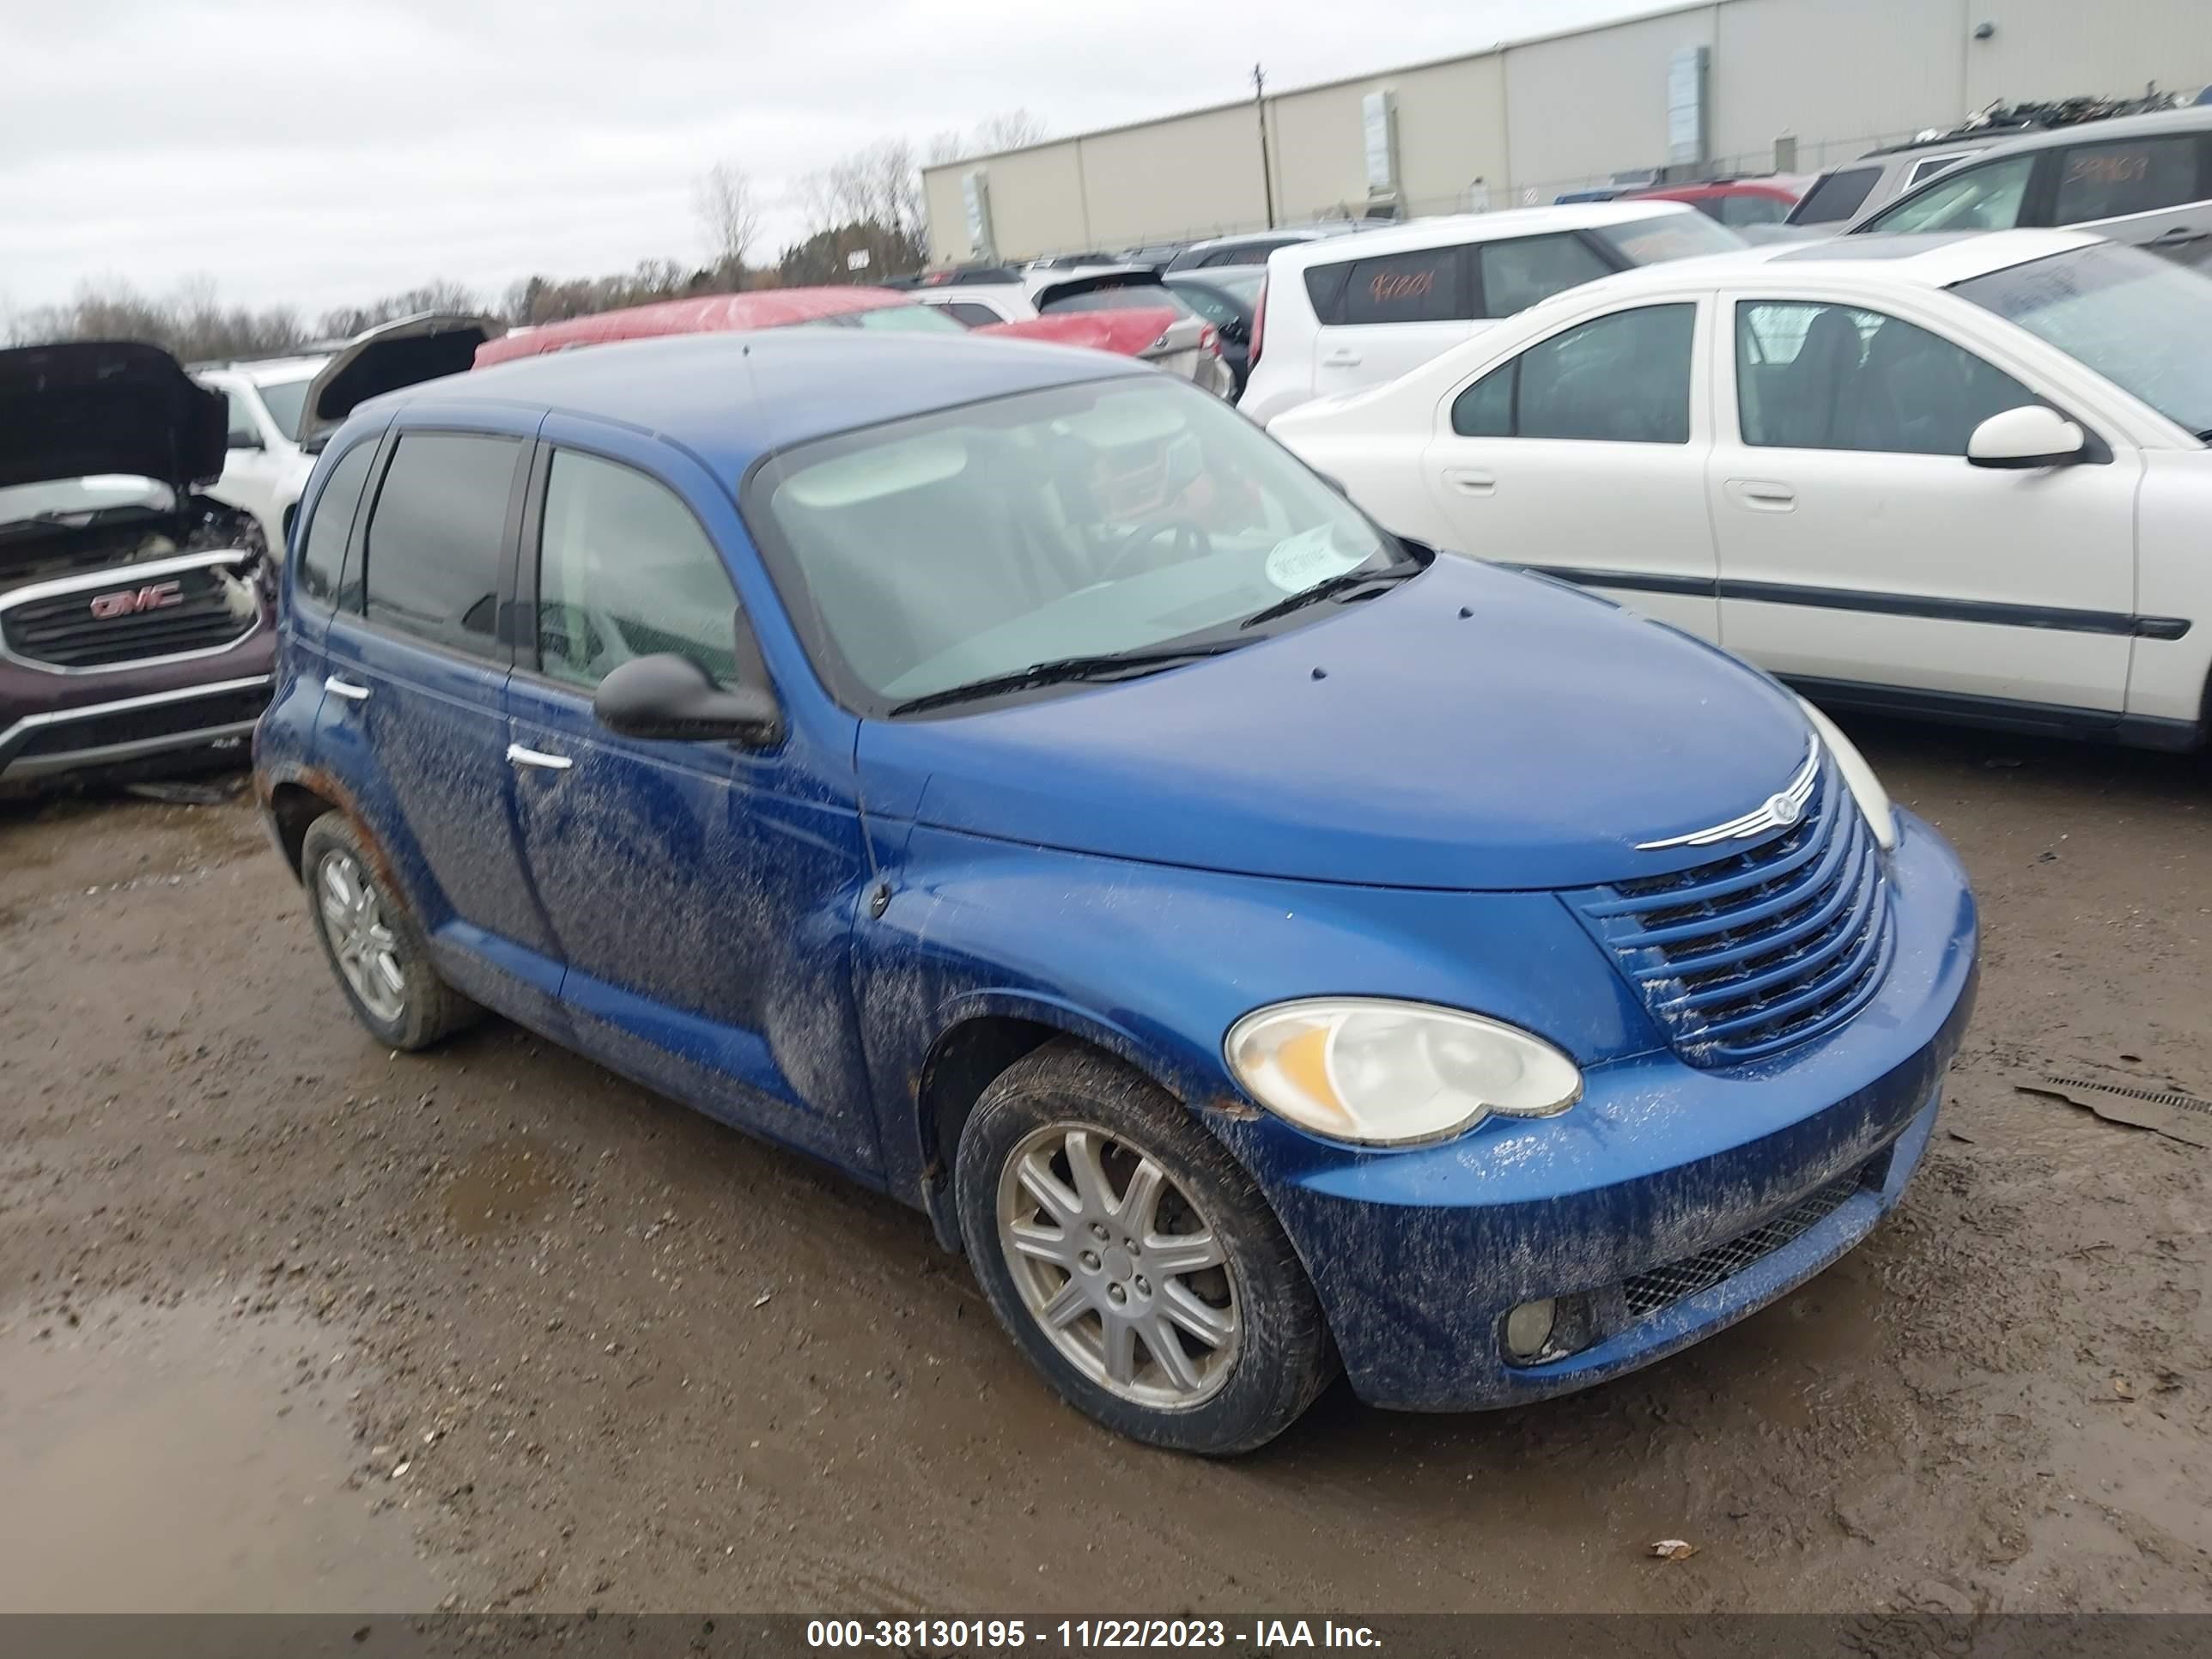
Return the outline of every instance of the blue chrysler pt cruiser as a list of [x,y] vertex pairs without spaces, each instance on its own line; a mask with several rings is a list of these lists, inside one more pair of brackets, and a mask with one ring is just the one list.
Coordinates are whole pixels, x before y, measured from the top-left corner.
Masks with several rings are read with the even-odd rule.
[[325,453],[287,564],[277,693],[256,739],[259,795],[345,996],[380,1043],[420,1049],[489,1008],[731,1124],[811,1154],[923,1209],[971,1265],[1011,1336],[1069,1402],[1139,1440],[1208,1454],[1255,1448],[1292,1423],[1340,1367],[1368,1401],[1421,1411],[1498,1407],[1586,1387],[1699,1340],[1786,1291],[1851,1248],[1899,1199],[1924,1151],[1976,983],[1976,913],[1959,864],[1935,832],[1893,806],[1849,740],[1775,683],[1681,634],[1565,587],[1396,539],[1218,399],[1121,358],[1012,343],[794,330],[594,348],[428,383],[362,405]]

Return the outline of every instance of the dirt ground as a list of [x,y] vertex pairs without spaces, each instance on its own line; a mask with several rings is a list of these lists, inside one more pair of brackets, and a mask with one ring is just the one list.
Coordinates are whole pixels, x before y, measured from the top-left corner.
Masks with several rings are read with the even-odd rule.
[[[392,1056],[356,1027],[310,939],[301,899],[244,804],[184,807],[118,796],[0,805],[0,1607],[699,1609],[918,1613],[1553,1609],[2212,1609],[2212,1313],[2206,1303],[2211,1152],[2014,1087],[2053,1074],[2212,1095],[2212,769],[2203,762],[1866,723],[1856,732],[1899,798],[1938,823],[1964,852],[1984,904],[1987,952],[1982,1001],[1929,1160],[1902,1208],[1863,1249],[1786,1300],[1688,1354],[1575,1399],[1486,1417],[1408,1418],[1368,1411],[1339,1388],[1285,1440],[1246,1461],[1209,1465],[1125,1444],[1059,1407],[1002,1337],[963,1265],[937,1251],[920,1216],[662,1101],[497,1021],[426,1057]],[[1660,1538],[1693,1541],[1688,1560],[1649,1559]]]

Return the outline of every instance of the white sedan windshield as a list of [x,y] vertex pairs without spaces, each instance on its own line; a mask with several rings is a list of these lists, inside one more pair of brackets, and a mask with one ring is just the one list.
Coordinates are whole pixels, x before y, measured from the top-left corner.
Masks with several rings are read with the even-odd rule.
[[1060,659],[1153,651],[1214,634],[1235,643],[1242,621],[1364,564],[1382,571],[1406,559],[1358,510],[1225,403],[1166,378],[1145,374],[1024,393],[824,440],[771,463],[756,482],[777,533],[772,553],[792,612],[808,620],[868,702],[897,704]]
[[1952,291],[2038,335],[2205,441],[2212,442],[2212,277],[2132,247],[2100,242],[1959,283]]

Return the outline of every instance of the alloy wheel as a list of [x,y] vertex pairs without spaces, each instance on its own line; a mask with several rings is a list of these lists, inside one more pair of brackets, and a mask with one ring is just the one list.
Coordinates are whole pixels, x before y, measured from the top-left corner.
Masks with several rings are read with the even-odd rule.
[[1060,1354],[1095,1383],[1125,1400],[1155,1409],[1184,1409],[1206,1401],[1226,1384],[1237,1357],[1241,1328],[1237,1287],[1215,1229],[1158,1161],[1142,1147],[1088,1125],[1064,1121],[1048,1125],[1024,1137],[1001,1168],[997,1205],[999,1243],[1007,1267],[1026,1310]]
[[399,941],[384,917],[375,892],[357,860],[351,854],[337,850],[325,859],[320,867],[319,900],[326,934],[341,973],[363,1006],[378,1020],[390,1025],[398,1022],[405,1012],[404,973],[398,957]]

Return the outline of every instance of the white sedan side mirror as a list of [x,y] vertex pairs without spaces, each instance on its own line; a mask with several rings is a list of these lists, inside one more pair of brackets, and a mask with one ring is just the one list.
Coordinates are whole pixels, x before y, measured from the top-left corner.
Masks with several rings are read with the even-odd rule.
[[2031,404],[2004,410],[1986,419],[1972,432],[1966,457],[1975,466],[2020,470],[2054,467],[2082,460],[2087,441],[2081,428],[2045,405]]

